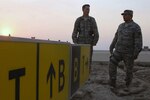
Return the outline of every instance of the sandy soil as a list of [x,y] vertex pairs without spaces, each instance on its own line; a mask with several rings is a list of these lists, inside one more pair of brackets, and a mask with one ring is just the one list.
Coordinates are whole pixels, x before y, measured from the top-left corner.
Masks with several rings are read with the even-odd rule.
[[[123,66],[120,66],[120,68],[118,68],[117,79],[117,92],[115,93],[111,91],[109,86],[108,83],[108,64],[94,63],[92,65],[92,71],[90,75],[89,79],[82,88],[78,90],[74,96],[73,96],[71,100],[150,100],[150,65],[149,67],[139,66],[135,66],[134,69],[134,76],[133,81],[130,88],[130,91],[126,92],[127,91],[124,91],[125,86],[125,82],[124,80],[125,76],[125,72]],[[121,68],[123,69],[120,69]]]

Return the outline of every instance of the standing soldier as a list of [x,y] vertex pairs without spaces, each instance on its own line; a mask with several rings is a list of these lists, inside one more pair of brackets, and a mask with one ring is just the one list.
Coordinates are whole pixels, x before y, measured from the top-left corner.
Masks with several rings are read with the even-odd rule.
[[[119,25],[119,26],[116,33],[114,38],[110,46],[110,52],[111,54],[109,66],[109,74],[111,90],[112,89],[114,90],[116,86],[116,81],[117,67],[119,62],[123,60],[125,64],[126,69],[126,76],[125,80],[126,82],[126,86],[125,90],[129,91],[129,88],[128,88],[132,80],[133,76],[133,72],[134,60],[137,59],[137,58],[139,54],[142,49],[142,35],[140,26],[132,20],[133,15],[133,11],[131,10],[125,10],[124,13],[120,14],[122,15],[125,22]],[[113,51],[114,47],[116,49]]]
[[83,16],[82,16],[78,18],[77,19],[74,25],[74,29],[72,35],[73,42],[77,44],[90,44],[91,46],[90,62],[90,71],[91,69],[91,63],[92,59],[93,47],[94,46],[97,44],[99,37],[99,35],[95,19],[93,17],[89,16],[90,6],[89,4],[86,4],[82,6]]

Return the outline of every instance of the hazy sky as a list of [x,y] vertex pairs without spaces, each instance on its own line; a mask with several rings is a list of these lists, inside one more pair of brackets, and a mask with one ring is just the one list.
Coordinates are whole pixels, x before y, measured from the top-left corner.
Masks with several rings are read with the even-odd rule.
[[117,29],[119,24],[123,22],[123,17],[122,19],[121,13],[126,9],[131,9],[134,11],[134,15],[133,20],[141,26],[143,37],[144,46],[149,46],[150,48],[150,40],[149,42],[150,34],[150,0],[0,0],[0,34],[2,35],[6,35],[11,34],[12,36],[23,37],[27,38],[34,37],[38,39],[44,39],[57,40],[68,41],[72,43],[72,39],[71,37],[74,25],[76,18],[82,15],[82,11],[81,8],[83,4],[87,3],[91,5],[90,10],[90,16],[92,16],[96,19],[100,37],[97,46],[93,48],[99,50],[104,50],[108,49],[111,42]]

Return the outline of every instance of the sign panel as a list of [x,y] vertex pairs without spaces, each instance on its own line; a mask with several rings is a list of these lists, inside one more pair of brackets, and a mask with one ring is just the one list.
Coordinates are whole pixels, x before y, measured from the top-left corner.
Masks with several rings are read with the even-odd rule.
[[40,60],[39,67],[39,100],[69,100],[69,75],[70,67],[70,45],[66,44],[46,44],[43,43],[39,45],[39,62]]
[[81,48],[81,53],[80,58],[81,56],[80,61],[80,86],[81,86],[88,80],[89,76],[89,68],[90,64],[89,66],[90,62],[90,45],[82,45]]
[[24,42],[20,41],[16,42],[12,41],[1,41],[0,44],[0,72],[1,70],[0,77],[0,100],[69,100],[69,96],[72,96],[85,82],[88,78],[89,76],[90,46],[88,45],[73,45],[71,50],[71,48],[70,44],[66,43],[40,43]]
[[79,78],[80,74],[80,46],[79,45],[77,46],[78,45],[73,45],[72,48],[72,58],[71,73],[71,97],[77,90],[78,88],[79,90],[79,82],[80,78],[79,80],[80,76]]
[[8,42],[4,41],[6,42],[0,42],[0,81],[0,100],[36,100],[36,53],[37,55],[36,48],[37,50],[36,45],[35,43],[15,42]]

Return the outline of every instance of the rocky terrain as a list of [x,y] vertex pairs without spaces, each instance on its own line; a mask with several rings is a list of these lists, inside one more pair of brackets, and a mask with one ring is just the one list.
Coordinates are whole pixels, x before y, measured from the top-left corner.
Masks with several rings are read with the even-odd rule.
[[125,71],[123,65],[120,65],[120,68],[118,68],[117,73],[117,92],[115,92],[115,93],[111,91],[109,86],[108,83],[108,63],[98,63],[98,62],[92,64],[92,70],[89,79],[82,88],[79,89],[74,95],[71,100],[150,100],[150,66],[141,66],[135,65],[134,68],[134,76],[133,81],[130,88],[130,91],[124,91],[125,85],[125,80],[124,82],[125,76]]

